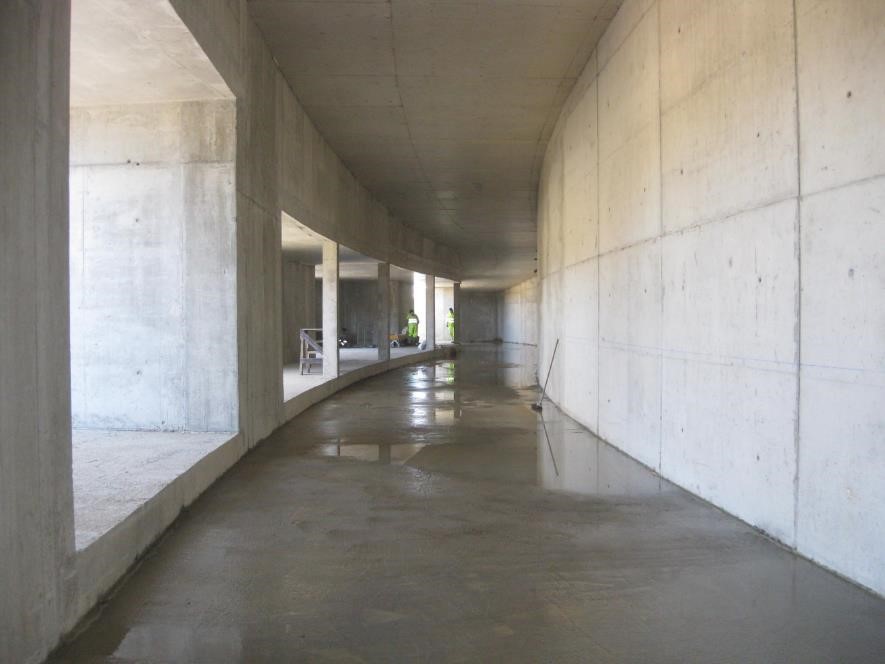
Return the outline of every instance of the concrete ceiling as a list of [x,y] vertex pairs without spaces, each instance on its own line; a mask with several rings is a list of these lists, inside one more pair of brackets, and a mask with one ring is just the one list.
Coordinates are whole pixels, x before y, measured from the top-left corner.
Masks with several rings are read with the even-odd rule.
[[180,19],[167,0],[73,0],[71,11],[71,107],[220,99],[234,99],[233,95],[187,28]]
[[619,0],[250,0],[249,7],[284,73],[312,120],[352,171],[401,221],[461,251],[466,287],[504,287],[531,276],[536,264],[536,191],[543,154],[558,113],[597,42],[622,2]]

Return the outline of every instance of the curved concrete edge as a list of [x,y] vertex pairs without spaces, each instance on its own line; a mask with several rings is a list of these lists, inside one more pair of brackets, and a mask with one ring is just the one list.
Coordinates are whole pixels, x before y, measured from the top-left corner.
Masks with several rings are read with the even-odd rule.
[[[75,604],[68,613],[69,619],[64,631],[68,635],[127,573],[130,569],[176,520],[184,509],[191,504],[241,459],[248,449],[241,434],[235,434],[226,442],[202,458],[120,522],[76,554]],[[311,406],[360,381],[406,366],[445,357],[448,352],[444,347],[375,363],[353,370],[301,393],[284,404],[284,424]]]
[[290,420],[311,406],[347,387],[368,378],[405,366],[444,357],[447,352],[445,348],[439,348],[432,350],[426,351],[387,360],[380,360],[371,364],[355,369],[299,394],[284,403],[284,418],[286,422]]

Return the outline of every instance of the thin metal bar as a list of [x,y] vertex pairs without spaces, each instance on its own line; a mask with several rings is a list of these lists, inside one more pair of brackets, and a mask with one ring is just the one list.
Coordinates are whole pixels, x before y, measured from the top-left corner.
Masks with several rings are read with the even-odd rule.
[[544,384],[541,397],[536,405],[540,406],[544,399],[546,394],[546,388],[549,381],[550,375],[552,371],[553,362],[558,348],[559,342],[559,338],[557,338],[553,353],[552,354],[547,376]]

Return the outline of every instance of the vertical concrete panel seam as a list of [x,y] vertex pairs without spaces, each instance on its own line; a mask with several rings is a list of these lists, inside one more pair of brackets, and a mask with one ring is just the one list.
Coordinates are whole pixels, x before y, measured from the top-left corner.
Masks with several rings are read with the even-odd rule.
[[[657,21],[658,73],[658,106],[659,174],[659,221],[660,255],[659,265],[660,307],[658,344],[663,348],[664,303],[665,297],[663,264],[664,260],[664,245],[663,241],[664,227],[663,216],[664,212],[663,191],[663,162],[662,83],[661,8],[661,0],[656,3]],[[663,439],[663,352],[659,358],[659,436],[658,473],[662,470]]]
[[[179,294],[182,310],[184,337],[183,373],[184,421],[185,430],[194,426],[193,415],[191,407],[191,345],[192,341],[191,332],[191,324],[193,312],[188,304],[187,283],[189,250],[187,194],[186,171],[187,167],[184,162],[178,165],[179,175],[179,199],[181,203],[180,244],[179,263]],[[179,141],[183,138],[184,129],[183,107],[177,106]]]
[[796,316],[794,337],[795,341],[796,389],[796,409],[794,429],[793,528],[793,547],[798,550],[799,514],[799,492],[801,443],[800,439],[801,397],[801,328],[802,282],[802,257],[801,253],[802,243],[801,208],[802,202],[800,101],[799,78],[798,29],[797,7],[796,0],[792,0],[793,24],[794,76],[796,144],[797,191],[796,202],[795,237],[797,277],[795,303]]
[[600,70],[597,51],[597,71],[595,72],[596,98],[595,120],[596,140],[595,150],[596,154],[596,223],[595,254],[597,278],[596,308],[597,313],[596,360],[596,399],[597,403],[595,432],[600,432],[600,406],[601,402],[600,393],[600,361],[601,277],[600,243],[601,229],[600,202],[600,154],[599,107],[600,93],[599,78]]

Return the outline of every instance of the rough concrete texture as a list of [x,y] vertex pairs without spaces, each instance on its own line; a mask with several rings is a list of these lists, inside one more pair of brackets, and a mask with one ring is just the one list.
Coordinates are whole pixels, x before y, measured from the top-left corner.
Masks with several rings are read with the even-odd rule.
[[300,329],[305,328],[316,328],[321,324],[315,313],[317,307],[315,266],[283,260],[282,286],[283,302],[282,307],[283,329],[283,364],[297,363],[300,356]]
[[460,341],[467,343],[494,340],[498,335],[497,308],[497,293],[489,291],[467,290],[462,290],[460,312],[461,324],[461,336]]
[[538,341],[538,335],[537,331],[539,318],[538,309],[538,278],[532,278],[498,294],[498,330],[497,334],[504,342],[537,345]]
[[235,111],[233,100],[79,108],[71,110],[70,195],[70,260],[72,409],[74,426],[96,429],[234,431],[238,428],[237,403],[235,197],[234,187]]
[[385,361],[390,360],[390,347],[387,341],[389,334],[389,324],[391,303],[390,274],[390,265],[386,263],[378,263],[377,268],[376,292],[374,297],[376,314],[375,323],[375,338],[386,341],[378,346],[378,360]]
[[602,441],[547,403],[542,420],[532,410],[535,349],[466,347],[455,361],[434,361],[366,381],[306,411],[278,431],[207,492],[131,576],[86,630],[51,660],[60,663],[108,661],[189,662],[369,661],[646,662],[875,662],[885,654],[885,602],[788,551],[741,522],[685,492]]
[[225,433],[132,431],[103,431],[75,429],[72,440],[75,532],[77,550],[83,549],[140,508],[164,488],[198,461],[229,440],[231,436]]
[[0,202],[0,562],[0,662],[40,662],[65,628],[68,605],[74,589],[74,544],[71,466],[68,319],[68,68],[69,8],[64,1],[0,2]]
[[[568,413],[628,454],[806,555],[876,591],[885,593],[885,459],[881,445],[885,423],[885,323],[883,257],[885,242],[885,132],[881,120],[885,6],[880,2],[820,2],[792,0],[690,3],[673,0],[627,0],[607,30],[565,106],[546,153],[539,191],[539,359],[544,372],[557,338],[561,343],[548,392]],[[522,309],[504,307],[500,328],[510,334]],[[521,292],[513,289],[504,298],[518,301]]]
[[387,332],[379,339],[377,335],[378,319],[379,313],[377,299],[378,284],[376,280],[352,279],[345,279],[341,281],[340,292],[339,315],[341,328],[346,328],[355,338],[357,347],[373,347],[386,344]]
[[389,330],[391,334],[399,334],[407,324],[408,311],[414,307],[414,290],[411,282],[391,279],[390,284]]

